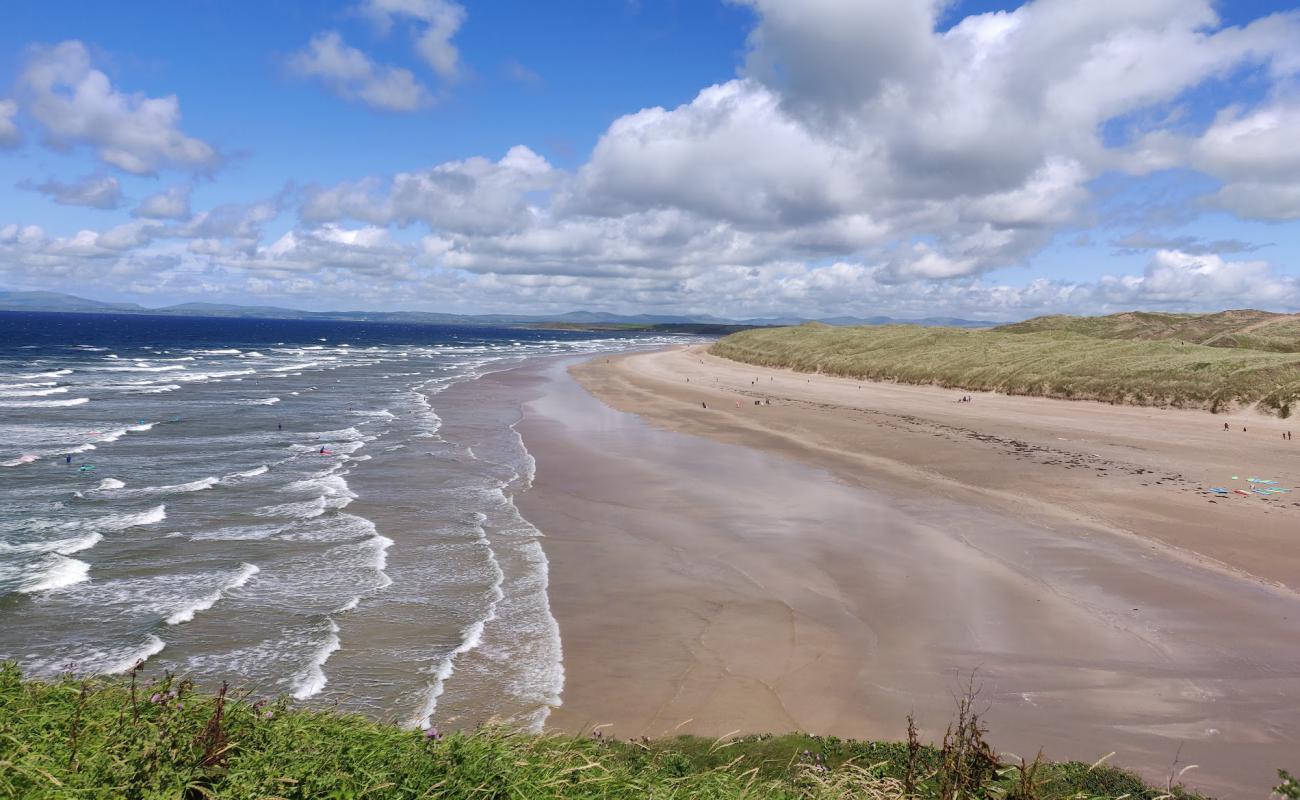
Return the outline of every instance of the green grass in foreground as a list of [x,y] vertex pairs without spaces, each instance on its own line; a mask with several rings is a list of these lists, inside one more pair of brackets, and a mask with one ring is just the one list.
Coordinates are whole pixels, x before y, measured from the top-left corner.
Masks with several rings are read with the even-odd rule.
[[899,325],[872,327],[805,326],[749,330],[722,338],[710,350],[716,355],[747,363],[866,379],[937,385],[957,389],[1119,403],[1227,410],[1235,406],[1257,405],[1262,409],[1286,418],[1295,408],[1300,392],[1300,354],[1205,346],[1165,340],[1143,341],[1097,338],[1065,330],[1020,333],[997,330],[970,330]]
[[100,680],[24,681],[14,664],[0,665],[0,797],[45,800],[52,798],[287,798],[486,798],[729,799],[962,798],[1051,799],[1193,797],[1175,787],[1171,794],[1148,787],[1131,774],[1106,766],[1077,763],[1007,764],[984,742],[982,727],[965,702],[944,745],[861,742],[797,734],[718,741],[687,736],[633,744],[590,736],[530,735],[494,727],[437,737],[352,715],[290,708],[287,701],[252,702],[235,694],[198,694],[188,683],[169,678],[158,683]]

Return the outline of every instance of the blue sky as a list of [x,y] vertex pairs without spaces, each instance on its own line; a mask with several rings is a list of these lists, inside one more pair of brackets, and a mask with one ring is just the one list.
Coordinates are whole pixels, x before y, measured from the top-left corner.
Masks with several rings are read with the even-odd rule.
[[0,252],[0,289],[47,289],[154,305],[203,299],[300,307],[552,312],[576,308],[665,313],[1022,317],[1040,313],[1254,306],[1300,311],[1300,160],[1291,141],[1300,138],[1300,15],[1290,3],[1133,0],[935,3],[928,0],[653,0],[556,3],[353,0],[339,3],[53,2],[10,9],[0,35]]

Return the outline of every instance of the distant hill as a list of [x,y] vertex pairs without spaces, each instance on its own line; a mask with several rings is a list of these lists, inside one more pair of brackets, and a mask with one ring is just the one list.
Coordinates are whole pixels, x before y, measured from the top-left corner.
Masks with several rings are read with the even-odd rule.
[[[640,314],[625,315],[579,310],[556,315],[520,315],[502,314],[462,315],[432,312],[334,311],[313,312],[270,306],[256,306],[195,302],[150,309],[133,303],[106,303],[54,292],[30,291],[0,291],[0,310],[54,312],[138,314],[174,316],[323,320],[438,325],[561,326],[573,329],[593,326],[599,329],[612,329],[608,326],[625,326],[629,329],[671,330],[676,325],[684,332],[715,332],[704,326],[749,327],[799,324],[808,320],[792,317],[735,320],[706,315],[689,316]],[[901,323],[976,328],[998,324],[951,318],[931,318],[920,320],[902,320],[886,317],[861,318],[838,317],[819,321],[835,325],[872,325]]]
[[1068,331],[1093,338],[1144,341],[1170,340],[1226,348],[1240,348],[1278,352],[1300,352],[1300,314],[1285,314],[1246,309],[1203,314],[1148,312],[1133,311],[1098,317],[1067,316],[1063,315],[1038,317],[1023,322],[999,326],[995,330],[1010,333],[1039,333],[1053,331]]

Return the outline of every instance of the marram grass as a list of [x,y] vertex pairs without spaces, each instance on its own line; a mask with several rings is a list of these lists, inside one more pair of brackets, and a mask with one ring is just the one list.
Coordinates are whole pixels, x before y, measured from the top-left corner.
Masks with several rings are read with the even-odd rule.
[[942,745],[921,746],[912,730],[908,743],[872,743],[797,734],[718,740],[688,737],[630,742],[602,736],[533,735],[496,727],[437,735],[340,713],[292,708],[286,700],[254,701],[235,692],[201,693],[184,681],[86,680],[24,681],[14,664],[0,665],[0,797],[33,800],[65,799],[282,798],[288,800],[326,798],[461,798],[543,800],[547,798],[819,800],[933,798],[1001,798],[1016,799],[1190,797],[1179,789],[1157,791],[1129,773],[1100,764],[1004,762],[985,742],[983,727],[965,702]]
[[1201,345],[1172,340],[1103,339],[1070,331],[1013,332],[895,325],[872,327],[840,327],[805,325],[797,327],[755,329],[729,335],[712,345],[711,353],[740,362],[855,378],[941,386],[954,389],[1129,404],[1222,410],[1251,405],[1286,418],[1295,410],[1300,391],[1300,354]]

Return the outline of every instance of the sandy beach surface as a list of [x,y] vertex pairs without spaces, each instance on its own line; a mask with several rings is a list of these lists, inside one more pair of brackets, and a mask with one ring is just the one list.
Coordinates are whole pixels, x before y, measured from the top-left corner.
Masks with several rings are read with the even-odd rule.
[[602,729],[619,737],[799,730],[848,737],[901,739],[910,712],[926,737],[941,737],[958,693],[973,680],[998,747],[1031,758],[1040,745],[1049,758],[1092,761],[1114,751],[1111,761],[1159,781],[1193,763],[1181,781],[1225,797],[1265,797],[1279,767],[1297,768],[1300,737],[1300,493],[1213,498],[1209,486],[1247,489],[1253,476],[1290,488],[1300,476],[1300,446],[1283,440],[1284,420],[978,394],[966,404],[951,390],[852,381],[741,365],[692,347],[583,362],[558,362],[500,379],[533,383],[520,432],[538,464],[535,485],[517,500],[525,516],[546,534],[551,603],[563,640],[566,686],[550,725],[563,730]]

